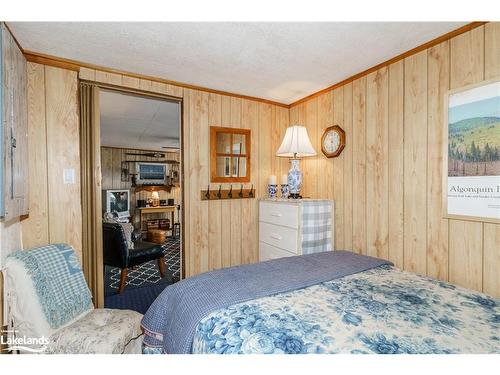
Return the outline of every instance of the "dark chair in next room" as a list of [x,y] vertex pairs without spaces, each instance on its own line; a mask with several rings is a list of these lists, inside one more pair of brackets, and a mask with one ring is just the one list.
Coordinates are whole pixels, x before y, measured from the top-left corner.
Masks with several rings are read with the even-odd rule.
[[164,258],[163,249],[161,245],[149,242],[141,241],[135,241],[132,250],[128,247],[125,232],[122,226],[118,223],[103,223],[103,252],[104,264],[109,266],[116,267],[121,269],[119,292],[121,294],[125,288],[129,268],[156,259],[161,277],[163,278],[165,273]]

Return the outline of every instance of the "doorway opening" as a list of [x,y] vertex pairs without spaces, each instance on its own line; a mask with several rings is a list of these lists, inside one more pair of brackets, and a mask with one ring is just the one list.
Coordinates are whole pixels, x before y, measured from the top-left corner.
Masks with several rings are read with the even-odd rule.
[[165,287],[180,280],[183,276],[183,227],[182,156],[182,104],[179,100],[120,90],[113,87],[98,87],[99,144],[95,145],[100,155],[101,220],[96,219],[97,232],[102,231],[102,261],[102,275],[101,292],[104,297],[103,307],[129,309],[144,313]]

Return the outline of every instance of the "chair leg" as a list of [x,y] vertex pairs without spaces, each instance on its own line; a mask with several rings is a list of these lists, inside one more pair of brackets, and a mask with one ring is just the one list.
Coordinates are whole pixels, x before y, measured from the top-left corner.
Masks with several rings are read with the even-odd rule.
[[165,271],[164,256],[163,256],[159,258],[158,257],[157,261],[160,274],[161,277],[163,278],[165,275]]
[[118,291],[120,295],[124,290],[125,289],[128,272],[128,268],[122,268],[121,271],[120,280],[119,289]]

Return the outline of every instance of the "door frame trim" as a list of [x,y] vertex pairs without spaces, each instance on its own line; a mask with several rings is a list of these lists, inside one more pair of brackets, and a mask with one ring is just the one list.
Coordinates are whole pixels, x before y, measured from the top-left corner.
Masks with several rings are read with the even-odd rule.
[[[180,214],[181,231],[180,247],[181,267],[180,278],[184,279],[186,274],[185,231],[185,204],[186,200],[184,167],[185,163],[185,151],[183,145],[185,132],[184,109],[184,101],[182,97],[179,97],[132,88],[82,79],[78,78],[78,83],[86,83],[94,85],[101,89],[125,94],[134,95],[145,98],[153,98],[175,103],[179,103],[180,121],[180,150],[180,169],[179,167],[180,178],[181,198],[182,200]],[[82,191],[94,188],[91,186],[85,186],[81,185]],[[86,228],[82,227],[82,236],[86,235]],[[80,162],[82,163],[84,155],[80,154]],[[94,231],[98,223],[94,221]],[[80,139],[80,147],[82,147],[82,139]],[[101,199],[101,197],[96,196],[96,199]],[[96,261],[94,256],[91,261]],[[99,132],[100,130],[100,121],[99,123]],[[105,306],[96,306],[100,308]],[[78,114],[81,116],[81,112]],[[95,152],[95,148],[92,150]],[[104,294],[104,290],[101,292]]]

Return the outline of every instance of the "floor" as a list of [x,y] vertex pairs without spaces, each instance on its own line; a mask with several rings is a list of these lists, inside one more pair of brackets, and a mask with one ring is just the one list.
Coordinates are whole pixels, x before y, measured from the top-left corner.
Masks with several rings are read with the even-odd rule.
[[179,280],[180,274],[180,237],[169,237],[163,246],[164,249],[166,270],[165,277],[161,278],[158,269],[156,261],[151,261],[135,267],[129,272],[125,289],[122,294],[118,294],[118,288],[120,276],[120,269],[112,267],[105,266],[105,308],[129,309],[137,311],[144,314],[152,303],[165,287]]

